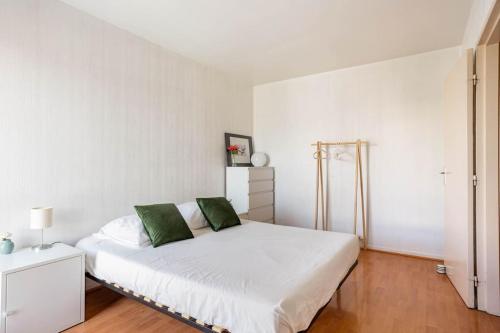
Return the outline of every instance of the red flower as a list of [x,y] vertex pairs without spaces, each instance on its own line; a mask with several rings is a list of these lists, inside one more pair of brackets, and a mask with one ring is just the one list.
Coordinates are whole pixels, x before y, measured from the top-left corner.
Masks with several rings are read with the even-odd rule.
[[240,150],[239,149],[238,145],[229,145],[231,146],[227,147],[227,150],[231,152],[236,151]]

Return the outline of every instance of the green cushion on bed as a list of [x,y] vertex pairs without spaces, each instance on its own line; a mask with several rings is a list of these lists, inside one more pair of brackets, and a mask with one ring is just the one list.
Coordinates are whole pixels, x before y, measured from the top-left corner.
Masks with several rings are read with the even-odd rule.
[[223,197],[216,197],[214,198],[197,198],[196,200],[203,214],[211,227],[214,231],[218,231],[222,229],[238,225],[241,225],[240,219],[227,199]]
[[141,220],[154,248],[164,244],[176,241],[194,238],[193,234],[175,205],[176,204],[154,204],[156,205],[135,206],[136,211]]

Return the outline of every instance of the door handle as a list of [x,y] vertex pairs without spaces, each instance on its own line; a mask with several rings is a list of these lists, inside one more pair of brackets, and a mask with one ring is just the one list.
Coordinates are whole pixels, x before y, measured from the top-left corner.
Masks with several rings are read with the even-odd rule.
[[18,311],[12,310],[10,311],[6,311],[2,313],[2,317],[5,318],[6,318],[15,314]]
[[443,168],[445,169],[438,174],[443,175],[443,185],[446,185],[447,183],[447,174],[450,174],[450,172],[448,172],[446,168]]

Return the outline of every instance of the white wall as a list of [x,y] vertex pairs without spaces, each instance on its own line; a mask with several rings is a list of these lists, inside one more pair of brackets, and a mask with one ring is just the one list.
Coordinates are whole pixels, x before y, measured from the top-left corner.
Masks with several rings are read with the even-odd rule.
[[488,19],[495,4],[496,0],[473,0],[472,3],[467,23],[465,30],[462,44],[464,48],[475,48],[478,44],[484,29],[487,23]]
[[[270,156],[272,165],[276,167],[276,215],[278,223],[311,228],[313,224],[313,210],[315,186],[315,162],[312,157],[313,149],[309,144],[316,141],[364,139],[369,140],[370,146],[368,153],[369,245],[375,248],[434,257],[442,257],[443,245],[443,191],[441,171],[443,166],[443,138],[442,91],[444,79],[459,55],[458,47],[341,70],[258,86],[254,88],[254,135],[256,150],[267,152]],[[352,227],[354,163],[333,161],[330,174],[332,204],[330,208],[334,230],[350,231]]]
[[0,230],[12,231],[18,247],[35,243],[39,238],[39,233],[28,229],[30,206],[51,205],[55,207],[55,225],[46,234],[49,242],[58,240],[72,242],[92,232],[112,218],[133,212],[133,204],[184,201],[198,196],[223,195],[225,158],[223,132],[228,131],[250,135],[252,131],[252,90],[237,84],[220,73],[164,50],[157,46],[57,1],[47,0],[3,0],[0,9]]

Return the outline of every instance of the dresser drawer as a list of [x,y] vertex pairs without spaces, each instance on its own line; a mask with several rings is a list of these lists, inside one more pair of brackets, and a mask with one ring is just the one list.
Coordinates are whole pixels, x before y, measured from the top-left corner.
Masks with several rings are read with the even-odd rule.
[[266,206],[264,207],[257,208],[253,209],[250,209],[248,213],[248,218],[249,220],[260,221],[268,221],[274,218],[274,206]]
[[253,181],[249,182],[249,193],[266,192],[272,192],[274,189],[274,184],[273,180],[263,180],[261,181]]
[[249,209],[252,209],[265,206],[272,205],[273,205],[274,201],[274,193],[272,192],[261,192],[259,193],[250,194],[249,197]]
[[266,180],[270,180],[274,179],[274,169],[272,168],[248,168],[249,172],[249,181]]

